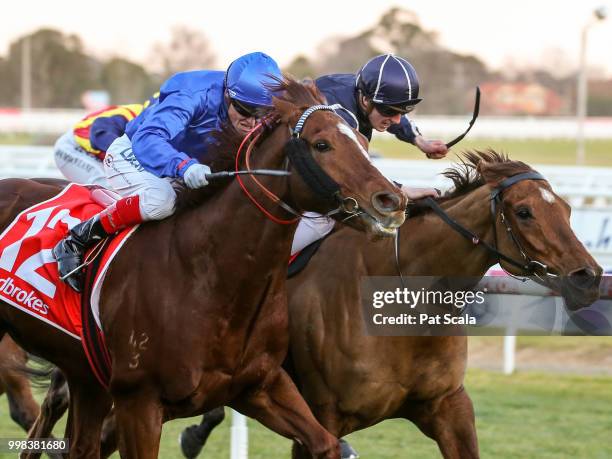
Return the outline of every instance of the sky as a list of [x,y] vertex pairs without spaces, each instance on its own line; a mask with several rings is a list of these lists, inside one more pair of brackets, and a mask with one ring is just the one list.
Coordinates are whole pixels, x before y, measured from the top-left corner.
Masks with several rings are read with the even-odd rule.
[[[315,55],[317,47],[332,37],[354,35],[375,24],[383,13],[395,6],[412,10],[417,14],[423,27],[437,32],[441,44],[457,52],[477,55],[492,69],[541,63],[561,70],[577,68],[581,30],[593,15],[594,9],[604,4],[612,15],[612,0],[463,0],[459,1],[425,0],[398,1],[390,0],[309,0],[305,2],[281,1],[232,1],[176,0],[161,2],[153,0],[104,0],[96,2],[20,0],[4,7],[0,20],[0,55],[5,55],[10,41],[43,27],[52,27],[67,33],[76,33],[81,37],[88,51],[103,58],[118,54],[145,64],[154,42],[168,42],[172,25],[184,25],[201,30],[207,35],[217,55],[220,69],[240,55],[255,50],[267,52],[283,65],[288,64],[296,54]],[[599,68],[612,78],[612,17],[589,28],[587,61],[589,66]]]

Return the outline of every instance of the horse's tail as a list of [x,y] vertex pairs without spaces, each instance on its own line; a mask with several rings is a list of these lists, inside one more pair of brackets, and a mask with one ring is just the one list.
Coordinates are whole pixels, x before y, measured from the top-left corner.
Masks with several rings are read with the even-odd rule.
[[48,390],[51,383],[51,378],[52,374],[56,368],[53,364],[39,357],[29,354],[28,355],[28,363],[14,362],[7,363],[9,362],[0,363],[0,374],[4,372],[12,372],[20,374],[26,377],[30,382],[33,387]]

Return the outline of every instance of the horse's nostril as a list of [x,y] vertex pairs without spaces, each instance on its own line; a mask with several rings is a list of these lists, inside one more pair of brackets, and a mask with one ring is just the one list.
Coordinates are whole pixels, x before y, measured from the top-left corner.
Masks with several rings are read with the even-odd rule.
[[372,203],[375,209],[380,212],[387,212],[396,211],[399,209],[401,200],[397,194],[386,192],[379,192],[374,194],[372,198]]
[[597,273],[593,269],[589,267],[585,267],[571,272],[569,275],[569,280],[571,284],[578,288],[587,289],[593,287],[598,280]]

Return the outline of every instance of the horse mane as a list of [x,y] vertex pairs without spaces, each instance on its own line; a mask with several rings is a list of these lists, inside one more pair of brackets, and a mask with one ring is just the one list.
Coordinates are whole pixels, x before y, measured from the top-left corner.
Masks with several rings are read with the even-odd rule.
[[[326,103],[326,99],[318,89],[312,80],[299,81],[290,75],[283,73],[283,78],[269,77],[275,81],[267,86],[274,95],[274,109],[262,118],[264,126],[264,131],[258,142],[263,142],[279,124],[281,120],[288,121],[290,117],[296,110],[303,111],[311,106]],[[233,171],[235,167],[235,156],[244,136],[236,130],[228,120],[221,127],[219,131],[213,133],[213,141],[208,150],[206,163],[213,172],[226,171]],[[229,184],[232,179],[228,179],[220,183],[212,184],[199,190],[182,190],[177,197],[177,211],[182,209],[196,206],[213,193]]]
[[[442,203],[464,195],[488,183],[498,183],[508,177],[533,170],[530,166],[520,161],[511,160],[506,153],[499,153],[490,148],[485,150],[468,150],[459,154],[459,162],[445,170],[442,174],[453,182],[453,188],[437,201]],[[409,205],[409,216],[414,217],[432,209],[418,202]],[[479,167],[482,163],[487,165],[485,176]]]
[[[314,105],[326,104],[326,100],[324,96],[318,89],[313,81],[309,79],[299,81],[285,73],[282,80],[276,79],[277,83],[270,86],[270,89],[277,94],[276,99],[290,103],[300,110],[304,110]],[[284,115],[282,108],[275,104],[275,111],[278,116]]]
[[[460,154],[460,159],[459,163],[448,169],[443,172],[444,176],[453,182],[453,188],[449,193],[444,196],[444,199],[451,199],[465,194],[483,185],[488,182],[492,182],[496,183],[511,176],[533,170],[530,166],[520,161],[513,161],[504,153],[499,153],[490,148],[486,150],[477,150],[465,151]],[[487,163],[486,177],[479,171],[478,166],[482,163]]]
[[[277,125],[281,119],[285,119],[291,115],[291,110],[298,110],[302,111],[314,105],[327,103],[325,99],[312,80],[299,81],[290,75],[284,73],[282,78],[270,77],[274,82],[266,86],[274,95],[275,102],[272,111],[263,117],[265,128],[261,141],[265,139]],[[215,142],[211,146],[208,153],[208,163],[213,171],[233,170],[235,165],[235,154],[243,139],[243,135],[236,130],[230,122],[222,124],[221,129],[213,134]]]

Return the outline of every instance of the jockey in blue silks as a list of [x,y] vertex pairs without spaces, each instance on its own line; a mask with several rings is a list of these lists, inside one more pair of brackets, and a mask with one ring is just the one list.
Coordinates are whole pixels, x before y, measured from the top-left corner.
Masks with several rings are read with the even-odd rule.
[[83,269],[78,269],[82,264],[85,251],[98,241],[126,227],[146,221],[163,219],[173,214],[175,209],[176,193],[170,182],[181,179],[189,189],[207,186],[206,174],[210,173],[209,167],[201,163],[214,139],[212,133],[220,130],[225,123],[230,123],[238,132],[245,134],[254,127],[259,116],[272,108],[272,95],[267,85],[275,83],[275,78],[281,79],[281,72],[276,62],[265,53],[255,52],[243,56],[232,62],[226,71],[194,71],[175,74],[162,85],[158,103],[150,106],[128,124],[124,135],[114,141],[107,151],[104,161],[106,176],[113,189],[121,195],[122,199],[92,218],[73,227],[66,238],[53,249],[61,278],[73,272],[65,281],[77,291],[82,291]]
[[[329,104],[338,104],[342,107],[335,111],[370,141],[373,130],[389,132],[401,141],[413,144],[430,158],[436,159],[443,158],[449,150],[441,140],[426,140],[407,116],[422,99],[419,96],[419,79],[413,66],[406,60],[392,54],[383,54],[370,59],[356,74],[335,74],[323,76],[315,80],[316,86],[325,96]],[[300,221],[292,247],[292,253],[299,251],[311,243],[325,236],[333,229],[334,223],[332,219],[313,213],[307,213],[308,218]],[[428,196],[438,196],[437,190],[430,188],[418,189],[402,186],[402,190],[408,199],[414,200]]]

